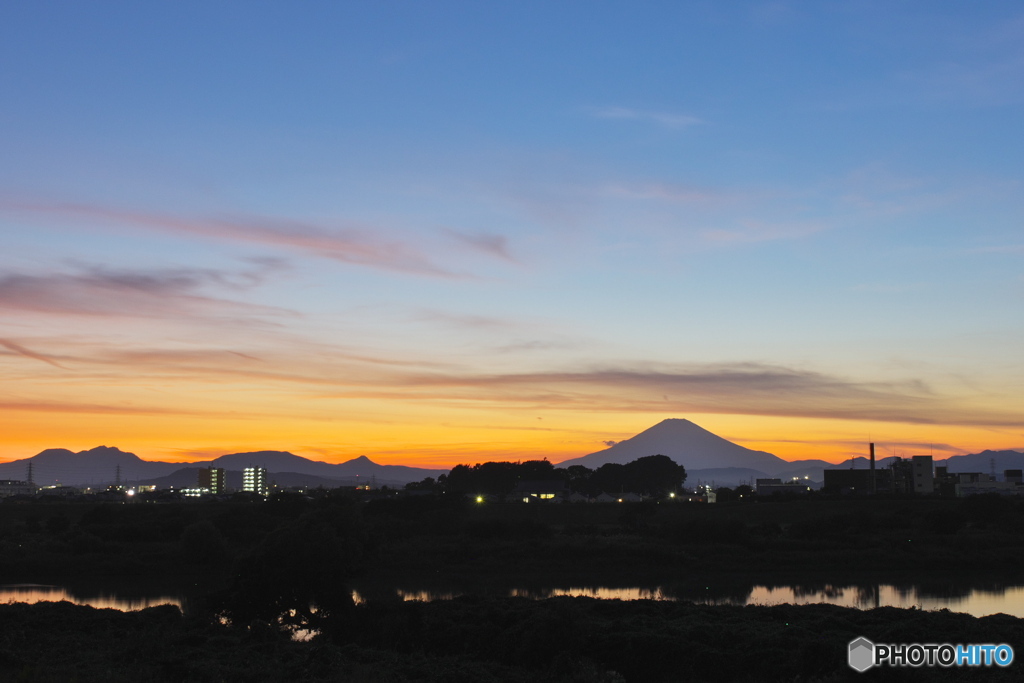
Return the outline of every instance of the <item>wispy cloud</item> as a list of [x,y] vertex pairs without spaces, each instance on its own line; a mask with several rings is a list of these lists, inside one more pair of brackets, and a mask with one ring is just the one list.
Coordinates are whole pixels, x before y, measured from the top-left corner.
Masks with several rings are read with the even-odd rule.
[[209,285],[237,290],[248,288],[260,283],[266,275],[266,267],[233,272],[209,269],[166,269],[151,271],[106,268],[99,266],[83,266],[76,272],[38,275],[16,274],[0,275],[0,308],[48,314],[151,318],[173,316],[200,317],[221,316],[295,315],[284,309],[232,301],[202,294],[202,290]]
[[668,128],[679,129],[704,123],[701,119],[693,116],[661,111],[640,109],[618,106],[606,106],[602,107],[594,107],[587,109],[591,115],[598,118],[616,120],[628,120],[652,122]]
[[508,330],[517,327],[516,323],[509,320],[493,316],[487,316],[475,314],[468,314],[454,313],[436,310],[424,310],[417,316],[417,320],[429,322],[437,322],[447,325],[461,328],[491,330]]
[[279,379],[332,388],[327,397],[394,399],[473,405],[488,409],[501,405],[545,409],[628,412],[736,414],[891,422],[914,424],[951,424],[967,426],[1024,427],[1024,419],[1018,414],[968,406],[966,401],[933,392],[923,381],[912,379],[900,382],[858,381],[805,370],[755,363],[738,363],[658,368],[633,367],[527,373],[479,374],[451,368],[428,372],[405,372],[398,368],[384,373],[319,372],[314,376],[297,376],[284,371]]
[[444,364],[362,356],[340,352],[250,351],[234,349],[85,349],[75,357],[76,377],[123,378],[134,384],[158,378],[162,381],[239,383],[263,387],[264,393],[276,385],[288,385],[287,394],[312,400],[333,399],[353,400],[372,399],[463,408],[670,414],[723,414],[1021,429],[1024,419],[1019,413],[987,407],[971,398],[940,393],[914,377],[899,381],[858,380],[809,370],[753,362],[717,364],[665,365],[634,363],[617,366],[523,372],[487,373],[454,363]]
[[68,369],[51,358],[28,349],[23,346],[8,339],[0,339],[0,345],[16,354],[32,359],[37,360],[62,369]]
[[[856,440],[841,438],[800,439],[786,438],[751,439],[740,436],[728,436],[729,440],[739,443],[802,444],[833,447],[837,451],[847,453],[846,461],[851,457],[868,457],[867,444],[870,440],[867,434],[863,440]],[[934,452],[939,451],[938,459],[952,455],[966,454],[971,451],[950,444],[901,440],[884,440],[880,438],[875,440],[878,458],[887,457],[897,450],[919,454]],[[831,462],[837,462],[835,455],[824,458]]]
[[600,369],[577,372],[553,372],[483,376],[423,376],[402,378],[405,391],[424,397],[532,404],[538,407],[630,412],[635,411],[740,414],[880,421],[925,424],[939,423],[982,426],[1023,426],[1024,420],[1020,415],[964,407],[954,398],[936,395],[919,379],[900,382],[874,382],[856,381],[813,372],[753,363],[658,369]]
[[581,347],[583,342],[566,340],[561,341],[553,340],[541,340],[533,339],[529,340],[515,341],[495,347],[495,351],[502,353],[516,353],[571,349]]
[[460,277],[456,273],[440,267],[411,245],[398,240],[384,240],[373,234],[380,231],[363,226],[332,229],[304,222],[260,217],[237,217],[191,218],[165,214],[139,212],[85,204],[0,202],[0,210],[60,217],[77,221],[117,224],[209,239],[241,242],[287,249],[344,263],[379,268],[406,273],[444,277]]
[[717,202],[737,199],[736,195],[714,190],[678,184],[653,182],[655,183],[635,183],[631,184],[615,183],[604,185],[600,191],[601,195],[613,198],[651,200],[657,200],[684,204]]
[[152,406],[116,405],[97,403],[66,402],[25,400],[1,400],[0,405],[0,410],[9,411],[41,412],[50,413],[119,415],[165,415],[215,417],[219,415],[206,410],[186,411],[168,408]]
[[471,234],[446,228],[445,233],[463,244],[488,255],[493,256],[512,262],[518,262],[510,253],[508,247],[508,239],[503,235],[484,233]]

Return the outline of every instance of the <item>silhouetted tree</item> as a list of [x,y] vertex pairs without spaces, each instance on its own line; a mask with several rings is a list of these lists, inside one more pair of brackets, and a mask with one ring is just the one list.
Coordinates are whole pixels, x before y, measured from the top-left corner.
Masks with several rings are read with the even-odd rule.
[[663,495],[680,487],[686,478],[685,469],[664,455],[654,455],[641,458],[626,464],[609,463],[601,466],[589,478],[589,487],[592,492],[604,491],[610,493],[631,492],[646,495]]
[[640,458],[626,465],[628,478],[634,492],[647,495],[663,495],[680,487],[686,479],[686,473],[684,467],[676,463],[667,456],[659,454]]
[[436,491],[437,487],[437,483],[433,477],[427,477],[419,482],[410,482],[405,485],[403,489],[413,491]]
[[518,480],[533,481],[544,481],[564,478],[564,472],[555,469],[554,465],[545,459],[528,461],[516,464],[515,473]]
[[330,632],[343,628],[342,618],[353,606],[349,581],[361,563],[363,544],[355,518],[336,504],[328,502],[322,508],[283,525],[268,535],[254,551],[240,560],[231,585],[213,601],[217,611],[232,624],[239,625],[261,622],[287,634],[302,629]]
[[608,463],[596,469],[590,479],[590,482],[595,491],[603,491],[611,493],[617,493],[626,491],[627,478],[625,465],[617,463]]
[[581,465],[574,465],[567,468],[565,471],[572,491],[577,492],[590,493],[590,483],[594,470]]

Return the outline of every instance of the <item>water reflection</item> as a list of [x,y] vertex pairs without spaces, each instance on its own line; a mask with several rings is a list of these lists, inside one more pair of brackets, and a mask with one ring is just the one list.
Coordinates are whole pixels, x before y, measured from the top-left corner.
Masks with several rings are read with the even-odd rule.
[[713,605],[737,605],[826,604],[863,609],[885,606],[931,610],[949,609],[978,617],[1001,613],[1024,618],[1024,586],[1008,586],[973,588],[943,584],[938,586],[877,584],[855,585],[819,584],[731,586],[727,587],[695,586],[645,586],[613,587],[579,586],[546,588],[526,587],[487,591],[471,590],[456,590],[449,587],[434,589],[409,589],[365,587],[352,593],[356,603],[387,600],[424,601],[449,600],[463,595],[484,594],[540,599],[562,596],[625,600],[685,601]]
[[102,609],[108,608],[123,611],[135,611],[161,605],[173,605],[184,611],[184,602],[181,597],[168,595],[128,596],[106,592],[82,595],[76,594],[61,586],[34,584],[10,584],[0,586],[0,603],[19,603],[56,602],[65,601],[80,605],[85,605]]
[[534,599],[542,599],[559,596],[580,597],[588,597],[600,599],[615,599],[627,601],[642,600],[677,600],[674,596],[669,595],[660,587],[622,587],[618,588],[606,587],[570,587],[566,588],[542,589],[522,588],[512,589],[509,594],[514,597],[524,597]]
[[[1001,613],[1024,619],[1024,586],[991,584],[973,588],[953,583],[840,585],[814,582],[788,585],[665,585],[616,587],[602,586],[483,588],[460,589],[450,585],[433,588],[397,588],[393,585],[364,585],[352,593],[355,603],[387,601],[428,601],[447,600],[464,595],[512,596],[538,600],[562,596],[623,600],[689,601],[700,604],[727,605],[827,604],[864,609],[886,606],[927,610],[949,609],[978,617]],[[32,584],[0,585],[0,603],[20,602],[25,603],[68,601],[80,605],[129,611],[170,604],[186,611],[188,601],[181,595],[135,592],[131,594],[110,590],[75,591],[63,586]]]

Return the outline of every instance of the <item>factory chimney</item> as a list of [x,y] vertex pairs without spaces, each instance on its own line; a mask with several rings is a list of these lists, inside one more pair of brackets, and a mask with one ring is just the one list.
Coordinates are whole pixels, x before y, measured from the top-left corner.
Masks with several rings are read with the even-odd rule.
[[870,458],[870,490],[871,494],[876,494],[876,473],[875,450],[875,445],[873,442],[869,444]]

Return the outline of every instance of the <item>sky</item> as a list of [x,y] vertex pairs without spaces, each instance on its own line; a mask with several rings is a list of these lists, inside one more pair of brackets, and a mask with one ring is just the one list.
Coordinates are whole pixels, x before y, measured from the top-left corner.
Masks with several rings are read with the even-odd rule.
[[685,418],[742,445],[793,459],[842,461],[878,442],[881,455],[954,454],[1024,447],[1024,134],[1024,9],[1019,2],[346,2],[38,2],[0,3],[0,461],[27,457],[47,448],[121,447],[146,459],[186,461],[242,451],[278,449],[333,463],[364,455],[379,463],[439,467],[490,460],[567,459],[602,449],[668,418]]

